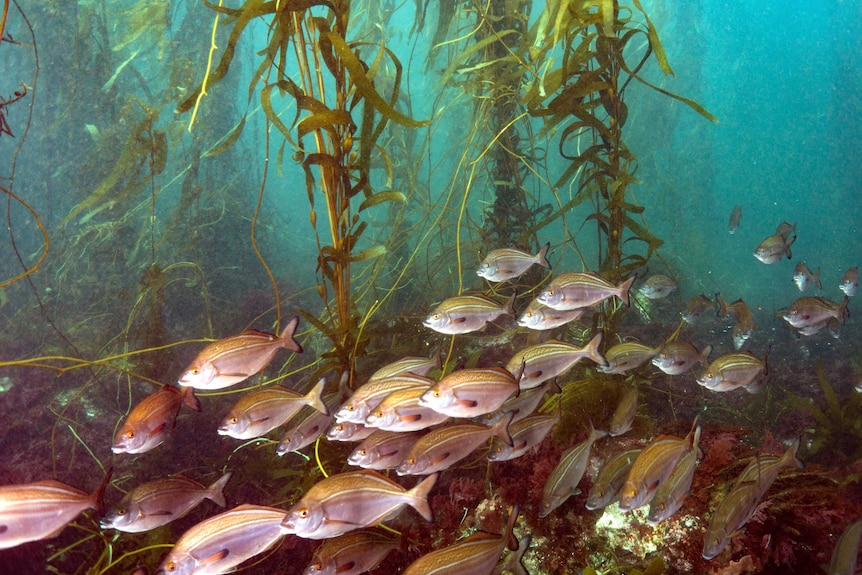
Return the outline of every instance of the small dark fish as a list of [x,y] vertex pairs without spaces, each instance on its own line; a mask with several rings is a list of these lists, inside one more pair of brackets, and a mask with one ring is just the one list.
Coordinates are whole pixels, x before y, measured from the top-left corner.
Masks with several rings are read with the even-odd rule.
[[244,504],[198,523],[189,529],[182,535],[162,562],[156,575],[212,575],[232,572],[235,567],[247,560],[268,550],[282,538],[281,522],[285,514],[284,510],[276,508]]
[[546,243],[536,255],[532,255],[526,252],[513,248],[506,248],[496,249],[490,252],[479,266],[476,273],[487,280],[493,282],[500,282],[516,278],[524,273],[534,264],[538,264],[547,269],[552,268],[546,257],[551,243]]
[[303,538],[316,539],[330,538],[358,529],[369,527],[396,515],[407,505],[413,507],[428,521],[433,521],[433,516],[427,498],[437,479],[438,475],[430,475],[412,489],[407,490],[376,471],[360,470],[330,476],[316,483],[286,513],[281,524],[282,533],[295,534]]
[[238,335],[222,339],[207,345],[183,373],[179,379],[179,385],[209,390],[220,389],[236,384],[261,371],[269,364],[279,349],[286,348],[298,353],[302,353],[302,347],[293,337],[299,322],[299,316],[294,316],[288,323],[280,337],[255,330],[250,330]]
[[732,332],[735,350],[740,350],[748,339],[750,338],[756,325],[752,311],[748,306],[741,298],[728,305],[720,295],[716,293],[716,302],[720,305],[717,313],[718,317],[723,317],[726,315],[731,315],[737,319]]
[[193,410],[200,412],[201,408],[200,401],[195,397],[193,388],[189,387],[185,388],[181,391],[172,386],[166,385],[158,391],[146,397],[133,408],[126,420],[118,431],[112,446],[113,453],[126,453],[137,454],[146,452],[163,443],[167,436],[174,427],[181,405],[185,404]]
[[843,276],[839,285],[839,289],[848,297],[854,296],[858,288],[859,278],[858,267],[855,266],[848,269]]
[[140,485],[128,492],[116,506],[112,508],[100,522],[102,529],[115,529],[123,532],[134,533],[152,530],[184,516],[205,499],[210,499],[223,508],[226,504],[223,493],[223,488],[232,475],[229,471],[208,488],[197,482],[182,476],[156,480]]
[[730,215],[728,227],[728,232],[733,235],[739,228],[742,216],[742,209],[740,205],[735,205]]
[[787,222],[782,222],[776,229],[775,235],[781,238],[786,242],[791,243],[796,239],[796,223],[790,224]]
[[682,313],[682,317],[685,322],[689,324],[693,324],[699,321],[706,311],[715,311],[715,302],[711,300],[704,294],[700,294],[692,297],[688,301],[685,309]]
[[639,395],[637,385],[629,386],[622,396],[610,420],[608,427],[608,433],[612,436],[618,436],[623,434],[630,430],[632,426],[637,413]]
[[806,292],[812,285],[816,285],[818,289],[822,289],[822,285],[819,278],[820,272],[820,267],[813,274],[804,262],[799,262],[795,267],[792,279],[800,292]]

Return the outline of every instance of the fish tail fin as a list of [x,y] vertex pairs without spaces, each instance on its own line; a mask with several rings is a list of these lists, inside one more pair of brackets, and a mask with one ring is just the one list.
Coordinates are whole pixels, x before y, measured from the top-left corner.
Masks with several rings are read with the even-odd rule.
[[709,363],[708,358],[712,351],[712,345],[708,345],[703,348],[700,354],[699,362],[702,366],[707,367]]
[[595,363],[600,366],[607,367],[608,363],[606,359],[599,350],[603,337],[603,332],[599,331],[590,341],[584,349],[587,353],[589,358]]
[[201,412],[202,408],[200,400],[196,397],[195,392],[195,388],[189,386],[187,387],[183,387],[181,391],[182,402],[188,407],[193,410],[197,412]]
[[813,278],[814,282],[818,289],[822,289],[822,284],[820,278],[820,273],[821,269],[819,266],[816,271],[813,275]]
[[536,256],[537,263],[547,269],[552,269],[551,265],[547,259],[547,253],[550,247],[550,242],[547,242],[541,249]]
[[496,567],[491,575],[500,575],[505,572],[509,572],[515,575],[530,575],[522,563],[523,557],[530,545],[532,537],[530,534],[525,534],[517,543],[517,549],[511,550],[512,552],[508,554],[501,564]]
[[[788,238],[785,242],[785,254],[788,259],[792,259],[792,255],[791,248],[792,245],[795,241],[797,236],[794,234]],[[794,228],[795,230],[795,223]]]
[[728,314],[728,309],[727,302],[721,297],[719,292],[715,292],[715,301],[718,305],[718,309],[716,313],[717,317],[721,318]]
[[619,291],[619,297],[628,308],[630,304],[629,301],[629,293],[631,286],[635,280],[638,274],[634,274],[631,276],[617,288]]
[[849,297],[845,295],[837,310],[838,314],[837,318],[841,323],[845,323],[845,319],[851,315],[848,308],[849,301]]
[[491,428],[491,433],[505,443],[507,446],[512,447],[514,446],[511,436],[508,429],[515,415],[512,411],[503,415]]
[[322,395],[326,382],[326,378],[322,377],[318,382],[308,393],[305,398],[310,406],[325,415],[329,415],[330,411],[323,400]]
[[104,493],[108,485],[113,474],[113,466],[110,466],[105,473],[105,475],[99,487],[91,496],[91,507],[96,510],[99,515],[103,516],[106,510],[104,503]]
[[514,316],[515,314],[514,307],[514,303],[517,295],[517,291],[514,291],[506,302],[503,313],[507,315]]
[[226,502],[223,490],[226,484],[232,476],[232,472],[228,470],[224,475],[211,485],[208,488],[206,497],[210,499],[221,507],[226,507]]
[[427,477],[408,492],[411,499],[411,505],[425,519],[430,522],[433,521],[433,514],[428,501],[428,496],[431,490],[435,485],[439,475],[440,474],[436,473]]
[[281,335],[282,345],[296,353],[303,353],[303,349],[301,345],[294,337],[294,335],[299,323],[299,316],[294,316],[289,321]]

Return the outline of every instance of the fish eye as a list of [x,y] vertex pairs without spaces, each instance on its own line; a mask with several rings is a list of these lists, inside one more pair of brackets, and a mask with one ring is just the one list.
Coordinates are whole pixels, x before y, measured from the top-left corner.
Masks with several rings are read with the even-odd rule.
[[116,514],[121,517],[125,515],[126,514],[126,510],[123,508],[119,508],[116,510]]
[[377,410],[374,412],[374,416],[378,418],[380,418],[384,415],[383,414],[381,410]]
[[357,451],[358,455],[363,457],[367,455],[367,451],[364,449],[360,449],[358,450]]
[[300,510],[298,514],[300,518],[304,519],[308,517],[309,516],[309,512],[307,508],[304,508]]
[[194,367],[190,369],[191,374],[193,375],[197,375],[200,371],[201,370],[197,367]]
[[171,561],[171,562],[166,563],[164,569],[167,572],[172,572],[176,571],[177,567],[177,565],[175,562]]
[[440,391],[435,389],[435,390],[432,391],[433,396],[436,397],[440,397],[441,394]]
[[231,417],[229,421],[230,421],[230,424],[236,424],[238,420],[236,416],[232,417]]
[[127,439],[131,439],[135,437],[135,433],[134,430],[129,430],[124,434]]
[[350,404],[346,406],[347,411],[351,411],[350,412],[354,411],[355,408],[354,407],[352,404]]

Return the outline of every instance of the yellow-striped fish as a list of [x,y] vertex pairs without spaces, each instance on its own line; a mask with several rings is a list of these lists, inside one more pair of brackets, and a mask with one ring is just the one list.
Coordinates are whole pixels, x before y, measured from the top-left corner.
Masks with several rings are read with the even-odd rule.
[[546,243],[536,255],[514,248],[503,248],[492,250],[482,262],[476,272],[478,276],[492,282],[500,282],[516,278],[526,272],[535,263],[547,269],[552,268],[546,257],[551,243]]
[[438,354],[431,358],[409,356],[388,364],[380,368],[371,375],[367,381],[371,382],[408,373],[420,376],[425,376],[430,370],[441,367],[441,356]]
[[634,275],[629,278],[621,284],[617,286],[595,273],[591,272],[568,272],[556,276],[537,298],[538,302],[557,310],[569,310],[593,306],[615,296],[621,299],[625,305],[629,306],[629,292],[631,285],[635,279]]
[[356,389],[334,414],[336,422],[343,422],[364,423],[369,414],[389,395],[400,390],[421,386],[430,387],[435,381],[431,379],[410,373],[402,373],[367,382]]
[[520,374],[518,381],[520,390],[525,390],[534,388],[549,380],[565,373],[582,359],[587,358],[599,365],[607,365],[606,360],[599,351],[603,333],[600,330],[584,348],[567,342],[552,340],[522,349],[515,353],[506,365],[506,369],[513,374]]
[[609,458],[601,467],[589,491],[585,507],[590,510],[597,510],[605,507],[618,498],[620,490],[636,457],[642,449],[629,449]]
[[484,328],[487,323],[496,319],[502,315],[514,315],[513,305],[516,294],[514,292],[506,303],[502,305],[489,297],[479,294],[456,296],[445,300],[438,305],[423,322],[425,326],[439,333],[450,335],[470,333]]
[[332,539],[327,539],[314,553],[310,562],[303,575],[357,575],[372,570],[379,565],[389,552],[400,547],[400,542],[378,530],[372,529],[366,529],[358,531],[351,532]]
[[519,388],[517,380],[508,370],[498,367],[490,368],[469,368],[457,370],[447,375],[424,393],[420,399],[420,404],[451,417],[475,417],[489,413],[501,407],[509,397],[518,393]]
[[627,341],[613,346],[605,352],[606,365],[600,365],[597,369],[603,373],[614,374],[623,374],[631,370],[636,369],[650,362],[659,350],[636,341]]
[[594,442],[607,435],[606,431],[591,429],[589,437],[584,441],[564,452],[560,460],[547,479],[544,485],[541,504],[539,510],[539,517],[544,518],[561,505],[572,495],[580,493],[577,486],[582,478],[589,460],[591,448]]
[[304,406],[309,405],[321,413],[328,414],[328,409],[322,399],[322,393],[326,382],[323,378],[304,396],[291,389],[276,385],[253,391],[243,396],[229,412],[218,427],[218,433],[238,439],[249,439],[262,436],[286,422]]
[[577,321],[587,310],[587,308],[578,308],[571,310],[556,310],[547,306],[536,300],[532,300],[527,307],[518,318],[517,323],[520,326],[535,330],[550,330],[561,326],[573,321]]
[[762,360],[749,351],[726,354],[714,360],[703,374],[697,378],[697,383],[710,390],[720,392],[729,391],[742,387],[751,393],[760,389],[764,379],[768,373],[767,362],[768,355]]
[[367,417],[365,425],[368,427],[391,431],[405,432],[422,430],[447,420],[449,416],[438,411],[429,406],[422,404],[421,397],[428,391],[429,387],[418,386],[407,388],[394,392],[385,398]]

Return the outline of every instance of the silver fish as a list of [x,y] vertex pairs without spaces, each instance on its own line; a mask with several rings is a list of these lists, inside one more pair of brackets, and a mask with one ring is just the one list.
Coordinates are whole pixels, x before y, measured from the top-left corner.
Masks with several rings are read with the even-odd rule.
[[597,274],[590,272],[568,272],[556,276],[544,289],[537,298],[538,302],[557,310],[571,310],[595,305],[615,296],[619,298],[627,307],[629,304],[629,290],[636,277],[632,276],[622,283],[616,286]]
[[797,457],[801,439],[796,438],[781,456],[769,455],[760,455],[754,458],[736,479],[734,486],[750,481],[758,483],[759,489],[758,496],[762,497],[770,487],[780,472],[785,468],[792,467],[799,469],[804,468],[804,464]]
[[707,311],[714,311],[715,307],[715,303],[704,294],[699,294],[689,299],[684,310],[681,315],[684,321],[689,324],[695,324],[700,320]]
[[412,374],[420,376],[426,376],[433,369],[441,367],[441,356],[438,354],[431,358],[408,356],[379,368],[366,381],[371,382],[391,377],[407,374]]
[[281,523],[286,511],[276,508],[244,504],[198,523],[183,534],[162,562],[155,575],[217,575],[231,572],[237,566],[247,560],[266,551],[273,546],[282,538]]
[[767,361],[768,355],[762,360],[749,351],[724,354],[713,361],[702,375],[697,378],[697,383],[706,388],[718,392],[731,391],[743,386],[748,392],[755,392],[760,389],[768,372]]
[[593,483],[588,495],[585,507],[590,510],[595,510],[606,507],[618,498],[620,490],[636,457],[642,449],[630,449],[609,458],[601,467],[596,478]]
[[219,425],[218,433],[238,439],[249,439],[262,436],[286,422],[304,406],[309,405],[321,413],[327,414],[328,410],[321,397],[326,381],[323,377],[305,396],[282,386],[273,386],[253,391],[245,395],[238,401]]
[[327,539],[314,553],[310,563],[302,575],[358,575],[374,569],[394,549],[398,549],[400,545],[399,541],[384,534],[380,530],[369,529],[351,532],[332,539]]
[[493,438],[487,457],[489,461],[505,461],[518,458],[543,441],[546,436],[559,420],[559,415],[534,414],[511,424],[508,429],[512,442],[511,446],[497,436]]
[[666,343],[661,347],[659,352],[652,360],[652,364],[668,375],[678,375],[688,372],[695,364],[700,364],[704,366],[708,366],[708,358],[712,350],[712,346],[708,345],[700,352],[690,342],[677,340],[677,341]]
[[412,388],[422,385],[429,387],[435,382],[431,379],[410,373],[402,373],[368,382],[356,389],[353,393],[334,414],[335,422],[343,422],[364,423],[369,414],[390,394],[403,389]]
[[755,250],[753,254],[755,258],[765,264],[773,264],[781,260],[784,255],[788,259],[792,259],[791,245],[795,236],[791,240],[787,241],[779,235],[771,235],[764,239],[761,243]]
[[363,441],[348,457],[347,462],[352,465],[364,468],[377,470],[394,469],[404,460],[406,454],[413,445],[422,436],[417,432],[398,432],[382,430],[376,430]]
[[826,322],[833,318],[843,324],[849,313],[847,307],[849,299],[846,295],[842,302],[837,303],[822,297],[803,297],[796,300],[782,317],[793,327],[799,329]]
[[206,499],[210,499],[223,508],[226,504],[223,493],[224,487],[232,474],[228,472],[210,486],[206,487],[195,481],[183,476],[178,476],[151,481],[138,486],[127,493],[108,513],[99,523],[103,529],[115,529],[119,531],[133,533],[149,531],[182,517]]
[[456,296],[445,300],[438,305],[423,322],[425,326],[439,333],[450,335],[470,333],[484,328],[487,323],[493,321],[502,315],[514,315],[513,305],[516,294],[514,292],[506,303],[502,305],[490,298],[480,294]]
[[623,374],[631,370],[636,369],[650,362],[653,357],[658,353],[658,349],[650,347],[637,341],[630,341],[615,345],[606,351],[604,355],[607,362],[606,366],[598,366],[597,370],[604,373],[613,374]]
[[419,404],[451,417],[475,417],[495,411],[511,396],[518,393],[519,387],[517,380],[508,370],[498,367],[490,368],[469,368],[457,370],[444,377],[421,396]]
[[269,364],[279,349],[286,348],[298,353],[302,353],[302,347],[293,337],[299,322],[299,316],[294,316],[288,323],[280,337],[255,330],[250,330],[238,335],[222,339],[207,345],[187,368],[179,378],[179,385],[209,390],[220,389],[236,384],[261,371]]
[[337,405],[339,393],[335,393],[323,400],[329,413],[322,413],[309,406],[305,406],[287,422],[288,426],[276,448],[276,454],[280,456],[293,451],[298,451],[315,442],[333,423],[332,413]]
[[828,575],[853,575],[856,571],[860,538],[862,535],[862,519],[858,519],[846,528],[836,543],[831,558]]
[[681,508],[690,491],[697,463],[702,454],[698,446],[699,435],[690,448],[681,458],[668,479],[658,487],[650,503],[647,519],[651,524],[657,524],[669,518]]
[[551,243],[546,243],[537,254],[533,255],[514,248],[502,248],[491,251],[482,262],[476,272],[478,276],[492,282],[500,282],[516,278],[525,273],[533,264],[537,264],[548,269],[552,268],[546,256]]
[[854,266],[846,271],[839,284],[839,289],[848,297],[854,296],[858,289],[859,279],[858,267]]
[[608,433],[612,436],[618,436],[623,434],[630,430],[632,426],[637,413],[639,395],[637,385],[629,386],[622,396],[608,425]]
[[561,505],[572,495],[581,492],[576,488],[586,469],[593,443],[607,435],[606,431],[591,429],[589,437],[584,441],[564,452],[560,460],[547,479],[543,488],[542,500],[539,511],[539,517],[544,518]]
[[792,279],[800,292],[805,292],[814,285],[816,285],[818,289],[822,289],[822,284],[819,278],[820,272],[820,267],[813,274],[804,262],[798,262],[795,267]]
[[733,534],[744,526],[753,515],[760,500],[756,482],[745,482],[735,487],[724,497],[710,520],[705,536],[702,557],[709,560],[717,556],[726,546]]
[[371,470],[360,470],[330,476],[320,481],[305,493],[299,501],[290,508],[284,517],[281,527],[283,533],[292,534],[311,539],[322,539],[334,537],[354,530],[372,526],[398,514],[405,505],[411,506],[428,521],[432,521],[433,517],[427,498],[437,479],[437,475],[430,475],[412,489],[407,490],[379,473]]
[[491,437],[499,438],[508,445],[512,445],[512,440],[507,429],[512,418],[510,413],[490,427],[477,423],[467,422],[448,425],[430,431],[414,443],[396,469],[397,475],[429,475],[449,468],[468,456]]
[[344,441],[346,442],[361,441],[373,434],[377,430],[362,423],[346,422],[333,423],[326,432],[327,439],[333,441]]
[[387,397],[367,416],[365,426],[385,430],[402,432],[423,430],[448,420],[449,416],[423,404],[421,399],[429,388],[421,386],[396,391]]
[[27,542],[51,538],[56,536],[74,519],[85,510],[101,508],[101,500],[108,477],[96,492],[88,494],[76,488],[55,480],[47,480],[26,484],[0,486],[0,549],[8,549]]
[[550,340],[540,344],[524,348],[515,353],[506,365],[506,369],[517,376],[521,375],[518,379],[519,389],[525,390],[534,388],[549,380],[565,373],[582,359],[587,358],[600,365],[608,364],[599,351],[603,334],[600,330],[584,348],[580,347],[570,343],[556,340]]
[[520,326],[535,330],[548,330],[556,328],[571,322],[576,321],[587,311],[587,308],[578,308],[571,310],[556,310],[545,305],[533,299],[518,318],[517,323]]
[[159,390],[142,399],[134,408],[118,431],[111,449],[115,453],[126,453],[137,454],[146,452],[162,444],[175,425],[177,416],[183,403],[195,411],[201,412],[200,401],[195,397],[193,388],[185,388],[181,391],[172,386],[166,385]]
[[667,276],[658,274],[649,277],[643,285],[638,290],[642,295],[649,299],[655,300],[665,298],[678,288],[675,281]]

